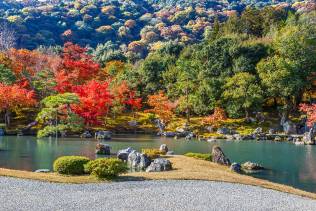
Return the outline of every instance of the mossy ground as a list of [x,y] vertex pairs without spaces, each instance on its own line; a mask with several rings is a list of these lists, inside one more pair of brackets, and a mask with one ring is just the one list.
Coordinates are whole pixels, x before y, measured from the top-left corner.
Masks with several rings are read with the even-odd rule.
[[[203,137],[212,137],[223,138],[224,136],[216,133],[216,129],[220,127],[227,127],[232,129],[236,131],[242,135],[246,135],[250,134],[258,127],[262,127],[264,131],[268,131],[269,128],[274,128],[278,126],[279,117],[270,116],[267,113],[266,116],[269,116],[263,123],[247,123],[244,118],[233,119],[229,118],[224,121],[218,122],[214,128],[214,131],[210,133],[206,129],[207,124],[204,124],[203,121],[204,117],[192,117],[190,120],[190,128],[194,133],[199,135]],[[135,117],[131,114],[123,114],[116,117],[115,119],[111,118],[107,118],[105,127],[93,128],[96,129],[106,129],[118,131],[125,131],[145,133],[155,133],[158,131],[155,125],[152,121],[152,115],[148,113],[141,112],[137,112]],[[176,131],[176,129],[184,126],[186,122],[186,118],[182,117],[173,117],[167,125],[166,131]],[[135,120],[139,123],[137,127],[131,127],[128,123],[133,120]]]

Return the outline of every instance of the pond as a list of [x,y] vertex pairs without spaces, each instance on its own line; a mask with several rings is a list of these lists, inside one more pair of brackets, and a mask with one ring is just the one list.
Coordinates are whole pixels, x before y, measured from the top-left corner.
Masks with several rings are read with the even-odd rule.
[[[307,146],[301,145],[297,146],[291,143],[245,141],[238,142],[232,141],[220,141],[213,143],[194,141],[177,140],[143,135],[117,135],[110,141],[103,141],[112,147],[112,153],[118,150],[130,146],[138,151],[144,148],[155,148],[164,143],[177,154],[183,154],[187,152],[195,152],[206,153],[210,152],[213,145],[216,144],[220,146],[232,162],[241,162],[250,161],[259,163],[270,170],[266,171],[262,171],[252,175],[252,176],[292,186],[312,192],[316,192],[316,146]],[[57,157],[65,155],[83,155],[91,158],[95,158],[95,148],[97,141],[92,140],[76,139],[69,138],[65,139],[37,139],[34,137],[0,137],[0,167],[33,171],[37,169],[44,168],[52,169],[52,163]]]

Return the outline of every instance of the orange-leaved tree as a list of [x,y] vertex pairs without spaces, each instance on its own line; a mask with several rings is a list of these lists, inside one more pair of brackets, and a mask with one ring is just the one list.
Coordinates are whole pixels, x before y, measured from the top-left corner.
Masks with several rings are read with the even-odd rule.
[[148,96],[147,104],[152,108],[145,111],[151,113],[158,115],[161,120],[166,123],[166,122],[170,121],[174,114],[174,112],[173,112],[176,107],[176,103],[171,102],[168,98],[164,93],[163,91],[159,91],[157,94],[151,95]]
[[224,109],[223,109],[219,107],[215,107],[213,114],[208,116],[203,119],[203,123],[210,124],[214,126],[218,126],[220,123],[221,122],[227,119],[227,117]]

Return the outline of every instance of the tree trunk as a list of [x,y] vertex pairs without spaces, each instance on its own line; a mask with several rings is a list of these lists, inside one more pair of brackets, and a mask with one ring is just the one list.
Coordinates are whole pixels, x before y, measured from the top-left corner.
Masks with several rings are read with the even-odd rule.
[[246,122],[250,122],[249,113],[248,109],[245,109],[245,120]]
[[6,127],[9,127],[11,122],[10,119],[11,113],[8,109],[7,111],[6,109],[4,119],[5,119],[5,123]]
[[186,94],[186,110],[187,124],[190,124],[190,116],[189,101],[189,90],[188,83],[188,79],[187,77],[187,81]]

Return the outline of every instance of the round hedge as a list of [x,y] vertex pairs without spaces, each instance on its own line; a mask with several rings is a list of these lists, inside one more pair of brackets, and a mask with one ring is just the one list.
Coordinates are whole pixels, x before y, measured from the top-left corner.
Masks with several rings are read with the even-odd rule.
[[62,156],[64,157],[60,157],[54,161],[53,167],[54,171],[60,173],[60,174],[73,175],[80,175],[85,173],[84,170],[84,165],[88,163],[90,160],[89,158],[81,156]]
[[85,169],[86,173],[90,173],[92,175],[102,179],[102,178],[111,179],[118,176],[119,174],[124,173],[128,170],[126,163],[118,159],[114,158],[98,158],[100,159],[93,160],[89,162],[85,165]]

